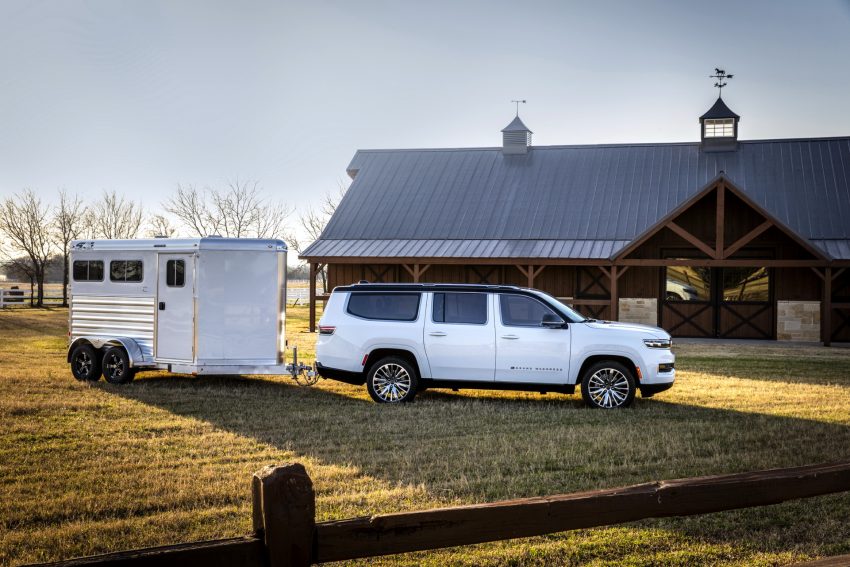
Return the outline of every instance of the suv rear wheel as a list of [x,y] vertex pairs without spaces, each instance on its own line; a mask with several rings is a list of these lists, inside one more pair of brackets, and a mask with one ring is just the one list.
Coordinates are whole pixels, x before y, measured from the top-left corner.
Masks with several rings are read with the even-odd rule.
[[581,389],[583,400],[592,408],[613,409],[627,407],[632,403],[636,392],[636,383],[630,370],[621,363],[614,361],[602,361],[590,366],[585,372],[582,378]]
[[373,400],[379,403],[399,403],[412,401],[416,394],[418,383],[418,379],[415,369],[405,358],[391,356],[380,359],[372,365],[368,373],[366,383],[368,391]]

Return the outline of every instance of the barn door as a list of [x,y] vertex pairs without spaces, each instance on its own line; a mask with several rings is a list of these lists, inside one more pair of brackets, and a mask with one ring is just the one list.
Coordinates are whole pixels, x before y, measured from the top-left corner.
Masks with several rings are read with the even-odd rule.
[[714,268],[694,266],[671,266],[666,268],[662,283],[661,325],[674,336],[684,337],[770,339],[774,337],[775,304],[772,294],[772,271],[764,267]]

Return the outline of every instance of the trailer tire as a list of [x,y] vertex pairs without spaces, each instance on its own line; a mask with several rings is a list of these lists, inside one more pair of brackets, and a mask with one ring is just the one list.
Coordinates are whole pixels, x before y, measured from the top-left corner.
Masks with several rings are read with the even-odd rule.
[[78,380],[95,382],[99,380],[101,376],[101,360],[99,354],[91,344],[83,344],[76,347],[71,354],[70,361],[71,370],[74,377]]
[[130,367],[130,360],[128,355],[124,348],[116,346],[108,348],[103,356],[102,363],[102,369],[105,380],[112,384],[125,384],[131,382],[135,375],[135,369]]

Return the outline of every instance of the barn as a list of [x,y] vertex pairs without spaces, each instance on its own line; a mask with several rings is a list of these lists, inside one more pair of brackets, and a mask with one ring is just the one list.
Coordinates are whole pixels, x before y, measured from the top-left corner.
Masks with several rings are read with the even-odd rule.
[[502,146],[481,148],[358,150],[346,170],[354,181],[321,236],[301,254],[311,267],[311,330],[315,327],[315,304],[328,296],[316,292],[316,273],[326,266],[329,288],[362,280],[373,282],[453,282],[536,286],[591,317],[659,325],[678,337],[764,339],[823,342],[850,340],[850,157],[850,137],[792,139],[738,140],[740,117],[720,98],[699,119],[700,141],[683,143],[532,146],[532,133],[518,115],[502,132]]

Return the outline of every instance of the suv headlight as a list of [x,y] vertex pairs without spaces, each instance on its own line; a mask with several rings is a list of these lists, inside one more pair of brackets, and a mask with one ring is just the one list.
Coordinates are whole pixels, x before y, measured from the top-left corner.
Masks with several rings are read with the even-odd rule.
[[661,349],[670,349],[672,346],[672,339],[664,339],[655,338],[651,339],[644,339],[644,343],[646,347],[650,348]]

